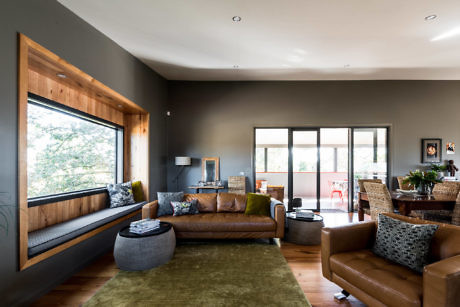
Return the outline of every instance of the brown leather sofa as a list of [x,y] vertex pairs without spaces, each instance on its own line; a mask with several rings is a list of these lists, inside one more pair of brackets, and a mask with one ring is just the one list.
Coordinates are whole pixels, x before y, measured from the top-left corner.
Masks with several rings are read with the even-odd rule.
[[[271,216],[249,215],[244,214],[246,207],[246,195],[242,194],[224,193],[201,193],[197,194],[184,194],[186,202],[197,198],[200,213],[192,215],[172,216],[171,215],[158,217],[159,220],[172,223],[177,238],[187,238],[206,239],[215,238],[224,239],[231,238],[235,239],[248,238],[282,238],[284,235],[285,213],[285,208],[283,204],[276,200],[272,199],[271,204]],[[142,218],[157,218],[158,201],[154,201],[144,206],[142,210]]]
[[[433,262],[425,267],[423,274],[419,274],[409,269],[374,255],[370,250],[374,242],[377,228],[376,222],[363,222],[332,228],[323,228],[321,252],[323,276],[338,285],[346,291],[370,306],[426,306],[430,307],[453,306],[459,306],[460,302],[460,227],[451,225],[441,224],[435,234],[431,244],[431,258]],[[386,215],[408,222],[419,224],[425,223],[438,224],[433,222],[402,216],[387,212]]]

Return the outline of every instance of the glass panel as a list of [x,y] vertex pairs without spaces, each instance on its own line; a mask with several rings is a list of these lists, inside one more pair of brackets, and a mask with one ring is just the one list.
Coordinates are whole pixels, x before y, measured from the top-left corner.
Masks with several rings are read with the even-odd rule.
[[320,193],[320,203],[321,209],[336,209],[348,211],[348,128],[325,128],[320,130],[320,160],[321,158],[320,177],[321,186]]
[[317,131],[293,131],[293,199],[297,198],[301,199],[302,207],[310,209],[317,209],[317,180],[316,176],[317,170]]
[[387,128],[356,128],[354,131],[354,180],[355,187],[354,189],[355,193],[354,198],[356,199],[359,188],[357,183],[359,179],[381,179],[383,183],[386,183],[387,175]]
[[288,129],[278,129],[262,128],[260,129],[256,129],[256,138],[255,142],[256,150],[255,160],[256,170],[256,192],[268,193],[273,197],[284,202],[287,206],[288,182]]
[[116,129],[97,124],[78,117],[45,107],[28,103],[28,143],[27,153],[28,159],[27,163],[28,179],[28,197],[30,198],[84,190],[89,189],[103,187],[110,183],[115,183],[116,177]]

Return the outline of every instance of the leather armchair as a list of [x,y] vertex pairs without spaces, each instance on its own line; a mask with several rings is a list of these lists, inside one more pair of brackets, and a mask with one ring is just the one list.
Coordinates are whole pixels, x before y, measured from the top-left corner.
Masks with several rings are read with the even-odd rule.
[[[370,251],[374,243],[377,226],[376,222],[363,222],[339,227],[323,228],[322,233],[321,260],[322,258],[322,275],[370,306],[448,306],[457,306],[460,301],[460,227],[448,225],[441,225],[433,238],[431,246],[431,256],[433,263],[425,267],[423,274],[419,274],[409,269],[379,257]],[[385,215],[413,223],[427,223],[420,220],[389,213]]]

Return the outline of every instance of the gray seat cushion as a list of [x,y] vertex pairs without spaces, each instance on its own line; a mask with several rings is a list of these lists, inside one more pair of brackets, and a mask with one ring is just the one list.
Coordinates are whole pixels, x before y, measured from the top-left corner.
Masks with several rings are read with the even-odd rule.
[[30,232],[28,236],[28,255],[31,257],[44,252],[54,247],[64,243],[101,226],[142,208],[147,202],[144,201],[131,205],[113,208],[109,208],[92,213],[58,224],[42,229]]

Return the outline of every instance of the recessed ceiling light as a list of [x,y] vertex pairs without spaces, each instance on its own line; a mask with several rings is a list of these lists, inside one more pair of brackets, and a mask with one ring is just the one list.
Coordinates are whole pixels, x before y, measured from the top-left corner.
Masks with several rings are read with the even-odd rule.
[[429,15],[425,17],[425,20],[429,21],[427,20],[432,20],[438,17],[436,16],[438,15],[436,15],[432,14],[434,15]]
[[56,76],[60,78],[63,78],[64,79],[68,77],[63,73],[57,73]]
[[231,19],[235,22],[239,22],[243,19],[239,16],[235,16]]

